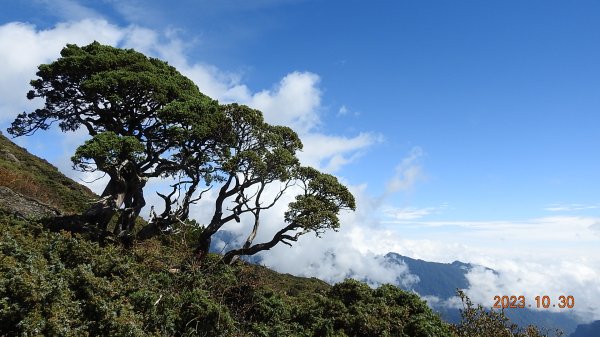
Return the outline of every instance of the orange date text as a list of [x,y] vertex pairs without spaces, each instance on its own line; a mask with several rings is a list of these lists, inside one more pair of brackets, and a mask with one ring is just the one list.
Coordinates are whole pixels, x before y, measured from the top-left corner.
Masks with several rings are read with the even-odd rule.
[[496,309],[513,308],[538,308],[545,309],[552,308],[569,309],[573,308],[575,304],[575,300],[573,296],[566,296],[562,295],[557,298],[552,298],[546,295],[540,296],[535,296],[533,303],[527,303],[525,296],[502,296],[496,295],[494,298],[494,305],[491,307]]

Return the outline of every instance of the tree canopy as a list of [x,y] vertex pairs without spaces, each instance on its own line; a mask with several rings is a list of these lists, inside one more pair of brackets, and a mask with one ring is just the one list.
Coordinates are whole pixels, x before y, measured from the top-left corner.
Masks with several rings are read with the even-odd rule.
[[[175,155],[187,133],[193,133],[199,139],[203,137],[214,144],[218,138],[218,132],[210,127],[221,127],[210,120],[218,121],[218,103],[201,93],[195,84],[166,63],[157,59],[149,58],[138,52],[106,46],[95,42],[87,46],[67,45],[61,52],[61,57],[52,63],[39,65],[37,74],[39,78],[31,81],[32,90],[27,93],[28,99],[45,98],[45,106],[30,113],[24,112],[17,117],[8,130],[14,136],[30,135],[38,130],[47,130],[55,121],[63,132],[74,131],[84,126],[92,138],[79,147],[72,159],[76,169],[87,171],[99,170],[109,175],[110,179],[100,201],[86,212],[85,218],[105,232],[116,211],[123,208],[115,230],[117,234],[130,232],[136,217],[145,204],[143,189],[148,179],[175,173],[187,162]],[[194,124],[199,118],[203,122]]]
[[[134,50],[111,47],[95,42],[87,46],[67,45],[61,52],[61,57],[52,63],[39,65],[36,79],[31,81],[32,90],[27,93],[28,99],[41,98],[46,101],[42,108],[19,114],[8,130],[13,136],[23,136],[47,129],[55,122],[64,133],[84,128],[91,138],[78,147],[72,158],[74,168],[83,171],[98,171],[106,173],[110,179],[100,199],[81,215],[82,220],[99,230],[102,238],[109,234],[111,221],[115,222],[113,235],[144,239],[163,233],[169,233],[177,223],[188,223],[190,206],[202,198],[207,189],[217,189],[212,218],[203,228],[195,244],[197,257],[204,257],[208,251],[212,236],[230,221],[243,222],[250,233],[243,245],[226,252],[224,261],[231,262],[241,255],[253,254],[273,247],[280,242],[290,245],[302,235],[311,232],[319,235],[327,230],[336,230],[339,226],[338,214],[342,210],[356,208],[353,196],[335,177],[301,165],[295,153],[303,148],[298,135],[289,127],[271,125],[265,122],[261,112],[240,104],[220,104],[202,93],[194,83],[164,61],[148,57]],[[146,203],[144,192],[148,179],[171,178],[170,190],[156,192],[164,201],[163,213],[153,215],[146,227],[135,234],[133,225]],[[254,243],[261,221],[261,212],[271,208],[286,194],[299,192],[283,217],[281,228],[269,242]]]

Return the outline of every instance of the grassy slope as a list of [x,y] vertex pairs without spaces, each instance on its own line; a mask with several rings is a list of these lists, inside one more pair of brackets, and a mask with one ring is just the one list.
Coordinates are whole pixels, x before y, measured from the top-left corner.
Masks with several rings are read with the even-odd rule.
[[43,159],[32,155],[22,148],[12,142],[3,135],[0,135],[0,151],[5,153],[9,152],[17,158],[18,162],[11,161],[4,155],[0,156],[0,186],[5,186],[10,188],[15,191],[57,208],[66,214],[79,212],[86,208],[88,202],[97,197],[94,193],[84,186],[70,179],[63,174],[55,167]]

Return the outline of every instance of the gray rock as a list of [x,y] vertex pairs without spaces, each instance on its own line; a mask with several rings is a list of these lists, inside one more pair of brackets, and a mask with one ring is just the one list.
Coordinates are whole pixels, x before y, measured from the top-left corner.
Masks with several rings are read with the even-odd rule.
[[1,158],[5,160],[17,163],[21,163],[20,162],[16,156],[7,149],[6,148],[2,148],[0,151],[0,158]]
[[0,186],[0,208],[22,218],[37,219],[48,217],[54,217],[60,215],[60,211],[53,207],[45,204],[34,199],[22,195],[5,186]]

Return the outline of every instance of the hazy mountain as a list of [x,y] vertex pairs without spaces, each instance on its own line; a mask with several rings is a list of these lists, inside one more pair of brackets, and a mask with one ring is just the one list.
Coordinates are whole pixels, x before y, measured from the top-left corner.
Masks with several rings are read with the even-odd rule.
[[[467,273],[473,268],[472,264],[455,261],[451,263],[444,263],[430,262],[411,258],[394,253],[389,253],[384,257],[393,263],[405,263],[410,273],[419,277],[420,281],[405,289],[414,291],[423,296],[434,296],[442,300],[446,300],[456,295],[456,288],[465,289],[469,287],[469,282],[466,277]],[[526,326],[532,324],[549,330],[560,329],[567,336],[576,329],[578,323],[572,315],[567,313],[557,313],[526,309],[506,309],[505,313],[512,321],[520,326]],[[451,322],[457,323],[460,319],[460,313],[458,309],[441,306],[433,304],[433,308],[440,312],[443,318]],[[600,333],[588,336],[600,336]],[[396,285],[403,287],[400,283]]]
[[600,336],[600,320],[593,322],[589,324],[582,324],[578,326],[577,327],[575,331],[569,336],[572,337],[596,337]]
[[408,267],[411,274],[419,276],[421,282],[415,283],[411,289],[422,295],[434,296],[445,299],[455,296],[457,288],[461,289],[465,289],[469,287],[469,283],[465,275],[472,268],[471,264],[455,261],[450,264],[423,261],[423,260],[409,258],[395,253],[388,253],[385,257],[388,261],[393,262],[400,263],[404,262]]

